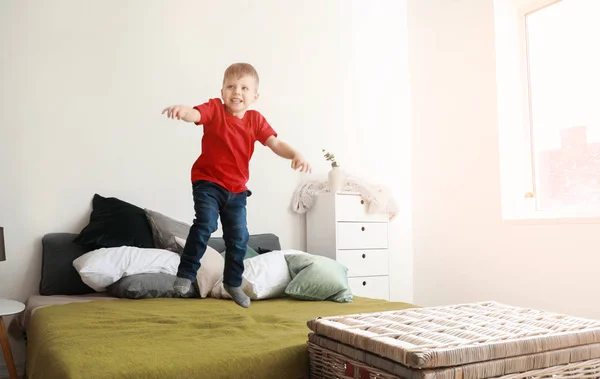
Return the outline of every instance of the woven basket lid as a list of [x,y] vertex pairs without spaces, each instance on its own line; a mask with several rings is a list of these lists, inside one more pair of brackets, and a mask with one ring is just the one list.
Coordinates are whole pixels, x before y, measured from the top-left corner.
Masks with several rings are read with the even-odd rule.
[[430,368],[456,366],[470,363],[537,353],[600,342],[600,321],[575,317],[528,308],[521,308],[493,302],[481,302],[446,306],[408,309],[394,311],[316,318],[306,324],[315,333],[414,368]]

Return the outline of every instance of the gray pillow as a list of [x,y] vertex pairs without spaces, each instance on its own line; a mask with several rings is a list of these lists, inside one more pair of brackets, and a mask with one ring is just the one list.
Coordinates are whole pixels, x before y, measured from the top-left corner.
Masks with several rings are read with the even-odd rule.
[[190,225],[174,219],[152,210],[148,209],[144,209],[147,218],[151,228],[154,241],[156,248],[164,249],[179,253],[180,252],[174,238],[175,236],[186,240],[190,229]]
[[[131,299],[158,298],[170,298],[174,297],[173,284],[176,277],[173,275],[161,273],[145,273],[141,274],[137,274],[124,277],[107,288],[108,293],[112,296]],[[197,298],[199,293],[196,282],[194,282],[188,293],[182,296],[186,298]]]
[[[146,216],[151,228],[156,248],[166,249],[181,254],[182,250],[176,242],[174,236],[178,237],[186,241],[191,225],[174,219],[155,211],[149,209],[145,209]],[[267,233],[259,234],[250,235],[248,245],[256,251],[259,249],[266,250],[281,250],[279,239],[275,234]],[[226,250],[224,241],[222,237],[211,237],[207,244],[220,253]]]

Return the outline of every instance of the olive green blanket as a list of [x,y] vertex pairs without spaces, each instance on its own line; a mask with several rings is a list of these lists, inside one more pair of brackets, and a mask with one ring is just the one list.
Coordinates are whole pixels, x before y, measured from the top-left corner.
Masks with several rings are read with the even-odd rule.
[[307,336],[309,332],[306,322],[314,317],[361,313],[408,308],[410,304],[358,298],[352,303],[314,302],[293,300],[288,298],[258,301],[254,301],[249,309],[240,308],[230,300],[206,299],[164,299],[97,301],[50,306],[39,310],[33,315],[28,328],[27,367],[27,379],[176,379],[199,378],[222,379],[229,378],[306,378],[308,374]]

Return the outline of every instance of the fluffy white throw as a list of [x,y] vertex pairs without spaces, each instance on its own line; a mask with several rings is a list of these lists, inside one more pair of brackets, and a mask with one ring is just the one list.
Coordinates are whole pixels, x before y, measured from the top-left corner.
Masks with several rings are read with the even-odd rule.
[[[388,189],[384,187],[372,184],[360,179],[352,177],[346,177],[342,191],[353,192],[359,193],[368,205],[367,212],[371,213],[388,212],[390,220],[396,216],[398,211],[397,205],[393,197]],[[307,181],[298,186],[293,195],[292,202],[292,209],[298,213],[303,214],[313,206],[317,196],[325,192],[331,192],[326,181]]]

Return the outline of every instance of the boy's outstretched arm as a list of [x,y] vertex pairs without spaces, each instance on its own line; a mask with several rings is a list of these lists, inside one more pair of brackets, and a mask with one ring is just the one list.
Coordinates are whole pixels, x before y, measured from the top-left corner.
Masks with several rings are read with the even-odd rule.
[[310,165],[304,158],[300,153],[293,149],[290,145],[279,139],[275,136],[270,136],[267,140],[265,144],[276,154],[281,157],[292,160],[291,166],[293,170],[298,170],[302,172],[310,173],[312,171]]
[[200,122],[201,118],[201,114],[198,110],[188,106],[182,105],[171,106],[167,107],[163,110],[161,114],[167,113],[167,118],[182,120],[188,122],[192,122],[196,123]]

